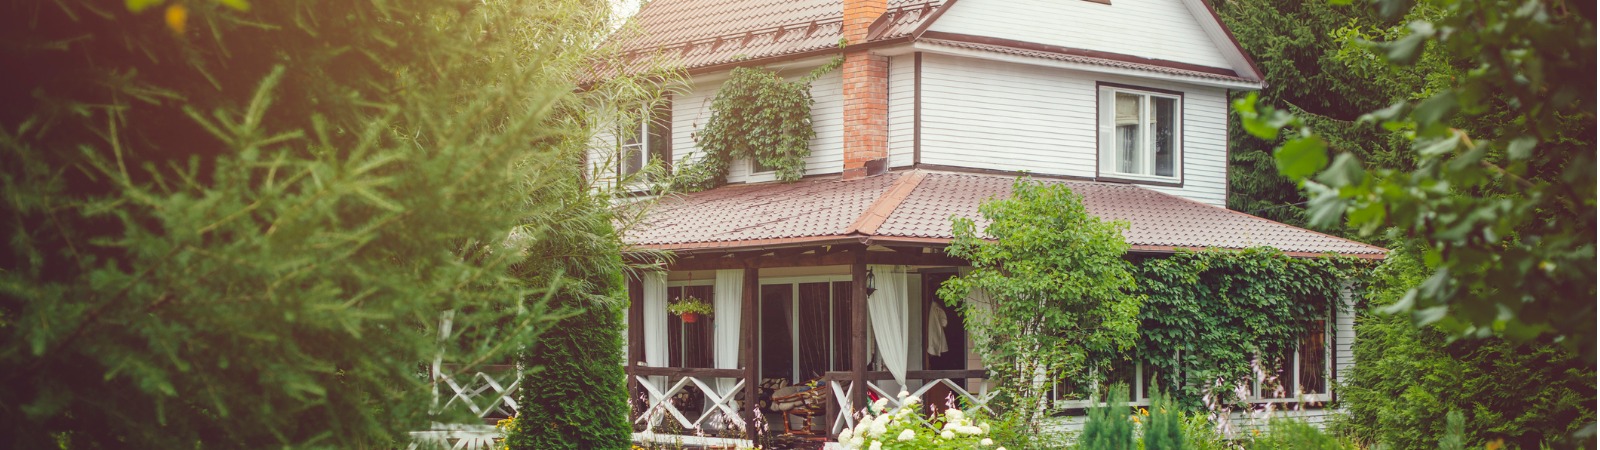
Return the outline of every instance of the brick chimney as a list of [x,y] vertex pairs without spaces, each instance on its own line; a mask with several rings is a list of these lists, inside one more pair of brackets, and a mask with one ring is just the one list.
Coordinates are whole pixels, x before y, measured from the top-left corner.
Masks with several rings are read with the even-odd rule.
[[[888,168],[887,159],[888,60],[886,56],[876,55],[866,50],[853,50],[846,53],[842,68],[844,128],[844,154],[843,179],[850,180],[883,173]],[[852,46],[866,42],[870,25],[887,11],[887,0],[843,0],[843,36]]]

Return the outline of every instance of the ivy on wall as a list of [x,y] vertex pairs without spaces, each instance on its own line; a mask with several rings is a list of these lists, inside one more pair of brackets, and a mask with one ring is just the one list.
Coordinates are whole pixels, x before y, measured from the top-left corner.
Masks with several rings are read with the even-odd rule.
[[809,142],[815,135],[810,116],[814,101],[810,93],[811,83],[825,74],[840,67],[843,58],[836,58],[829,63],[815,69],[799,81],[787,81],[770,69],[741,67],[732,70],[729,79],[719,90],[711,105],[712,115],[705,128],[694,135],[703,154],[700,159],[682,169],[671,185],[676,191],[691,192],[709,189],[725,183],[732,160],[749,157],[762,166],[772,168],[780,181],[793,182],[804,176],[805,168],[804,158],[810,155]]
[[1265,367],[1279,365],[1315,320],[1327,319],[1345,280],[1355,275],[1358,264],[1347,258],[1291,258],[1277,250],[1263,247],[1238,251],[1180,252],[1171,256],[1145,259],[1138,266],[1139,287],[1146,299],[1140,313],[1139,358],[1157,374],[1157,383],[1186,407],[1224,407],[1239,400],[1233,392],[1236,380],[1252,379],[1252,362],[1259,354]]

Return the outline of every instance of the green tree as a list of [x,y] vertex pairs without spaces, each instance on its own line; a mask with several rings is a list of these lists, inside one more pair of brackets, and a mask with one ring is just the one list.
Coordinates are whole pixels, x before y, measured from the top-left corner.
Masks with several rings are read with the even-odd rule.
[[626,302],[622,254],[607,201],[592,195],[584,186],[558,185],[541,189],[537,198],[562,198],[561,208],[552,208],[535,222],[568,239],[545,239],[533,243],[529,253],[540,255],[560,255],[564,257],[530,260],[514,268],[522,279],[549,281],[560,287],[549,297],[553,306],[582,312],[562,319],[554,328],[538,336],[521,359],[522,366],[530,369],[515,399],[522,406],[515,419],[515,432],[508,433],[505,444],[512,449],[561,449],[628,448],[632,430],[628,421],[629,401],[621,359],[625,353],[621,333]]
[[[1403,99],[1362,117],[1402,136],[1416,160],[1414,168],[1364,167],[1358,153],[1342,148],[1293,114],[1246,99],[1234,103],[1246,130],[1263,139],[1276,140],[1287,127],[1286,141],[1273,152],[1279,170],[1308,192],[1309,224],[1328,229],[1344,224],[1369,237],[1392,227],[1400,240],[1419,242],[1431,274],[1389,309],[1409,314],[1417,324],[1437,326],[1455,336],[1502,336],[1521,342],[1544,338],[1558,342],[1592,364],[1595,356],[1595,88],[1594,5],[1496,0],[1441,0],[1423,3],[1439,11],[1437,16],[1414,16],[1402,35],[1370,47],[1395,66],[1414,66],[1431,47],[1451,61],[1471,61],[1471,65],[1447,87],[1420,99]],[[1378,0],[1374,2],[1383,17],[1398,18],[1414,11],[1412,1]]]
[[[1341,433],[1371,443],[1402,449],[1436,448],[1442,438],[1450,436],[1448,415],[1465,413],[1463,444],[1474,448],[1498,440],[1522,448],[1541,448],[1546,444],[1558,446],[1595,419],[1595,370],[1579,358],[1547,340],[1516,343],[1500,338],[1450,340],[1449,334],[1432,326],[1416,327],[1406,315],[1368,314],[1358,315],[1353,352],[1357,361],[1339,389],[1341,401],[1350,414],[1340,426]],[[1368,304],[1382,308],[1398,301],[1432,272],[1423,263],[1419,249],[1400,246],[1375,272],[1366,296]]]
[[1171,397],[1152,387],[1151,404],[1148,410],[1147,419],[1143,432],[1142,442],[1144,450],[1182,450],[1187,442],[1183,432],[1184,418],[1180,405],[1173,401]]
[[[423,363],[439,355],[462,370],[505,360],[565,316],[608,313],[565,298],[615,297],[614,262],[582,261],[595,255],[544,254],[540,243],[588,238],[594,230],[562,225],[568,202],[582,195],[544,196],[548,185],[582,194],[573,143],[586,139],[584,121],[570,113],[572,87],[605,29],[603,1],[556,2],[403,0],[381,2],[71,1],[11,3],[0,19],[1,55],[13,81],[0,86],[0,233],[6,238],[0,264],[0,446],[11,448],[221,448],[399,446],[406,432],[426,424],[431,394]],[[570,276],[525,271],[552,258],[572,258],[567,265],[604,269]],[[453,331],[440,347],[439,317],[455,310]]]
[[[1129,349],[1136,339],[1141,298],[1132,293],[1135,288],[1131,265],[1123,258],[1129,246],[1120,234],[1125,224],[1102,221],[1085,210],[1080,197],[1063,184],[1043,184],[1020,178],[1014,185],[1011,198],[985,202],[979,209],[988,224],[980,233],[974,220],[958,217],[954,222],[954,238],[946,253],[972,262],[972,272],[948,280],[939,291],[940,298],[963,315],[972,326],[977,348],[1007,394],[1002,406],[1028,427],[1037,427],[1046,412],[1045,396],[1057,382],[1089,380],[1094,373],[1106,374],[1117,352]],[[990,301],[969,303],[968,296],[980,290]]]
[[1076,448],[1084,450],[1133,450],[1137,448],[1127,396],[1128,388],[1124,385],[1115,385],[1109,390],[1110,394],[1105,403],[1088,409],[1083,431],[1080,435]]

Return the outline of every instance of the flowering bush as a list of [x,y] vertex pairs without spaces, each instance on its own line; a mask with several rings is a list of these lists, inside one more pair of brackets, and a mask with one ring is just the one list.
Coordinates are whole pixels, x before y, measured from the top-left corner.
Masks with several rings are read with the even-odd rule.
[[928,450],[937,449],[985,449],[1006,450],[996,446],[990,436],[990,425],[968,417],[958,408],[947,409],[943,414],[925,417],[919,413],[921,404],[920,399],[903,391],[899,395],[906,406],[892,414],[888,414],[887,399],[880,399],[865,409],[856,427],[844,429],[839,436],[839,442],[847,449],[887,450],[902,449]]

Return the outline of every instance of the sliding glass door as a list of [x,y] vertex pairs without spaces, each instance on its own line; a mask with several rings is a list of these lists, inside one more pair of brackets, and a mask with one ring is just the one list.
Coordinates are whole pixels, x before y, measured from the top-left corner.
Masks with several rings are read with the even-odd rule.
[[849,370],[850,306],[850,282],[822,278],[814,280],[797,280],[793,283],[766,284],[761,287],[761,372],[763,378],[782,378],[795,383],[819,378],[829,371]]

